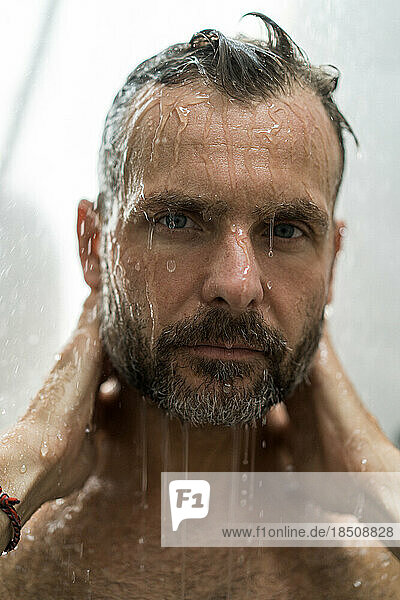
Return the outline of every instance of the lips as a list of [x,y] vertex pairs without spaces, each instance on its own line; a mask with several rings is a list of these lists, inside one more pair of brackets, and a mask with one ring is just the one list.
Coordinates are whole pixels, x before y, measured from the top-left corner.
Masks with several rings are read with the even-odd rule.
[[260,358],[262,351],[257,348],[243,344],[234,344],[231,348],[224,344],[219,345],[215,344],[198,344],[194,346],[187,346],[186,348],[198,356],[223,360],[242,360],[254,358]]
[[202,343],[195,346],[193,347],[204,347],[219,348],[227,350],[237,349],[241,349],[253,351],[262,352],[262,349],[257,347],[244,344],[235,344],[231,345],[225,344]]

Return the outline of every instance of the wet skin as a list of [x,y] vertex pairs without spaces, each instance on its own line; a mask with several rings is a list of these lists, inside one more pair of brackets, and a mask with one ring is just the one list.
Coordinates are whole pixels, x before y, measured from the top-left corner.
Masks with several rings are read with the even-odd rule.
[[[195,317],[200,310],[218,309],[234,317],[254,311],[265,328],[275,330],[288,347],[284,359],[275,357],[275,364],[282,364],[281,380],[298,381],[300,376],[287,364],[292,357],[296,365],[311,358],[300,351],[307,335],[318,342],[318,328],[328,296],[334,258],[339,245],[338,227],[331,216],[340,163],[339,148],[333,128],[319,101],[309,93],[299,90],[291,97],[243,106],[207,88],[180,89],[150,89],[139,99],[128,129],[123,206],[112,227],[103,227],[103,254],[110,274],[104,281],[105,296],[111,295],[114,307],[105,311],[107,349],[120,371],[124,357],[135,355],[135,348],[116,346],[131,324],[143,335],[148,345],[144,354],[152,354],[154,344],[167,326]],[[204,374],[190,367],[197,356],[253,361],[252,375],[232,382],[232,390],[261,381],[268,364],[255,343],[252,349],[232,349],[229,357],[222,348],[210,347],[206,339],[201,339],[202,347],[195,350],[180,337],[178,349],[173,348],[174,360],[179,358],[178,375],[186,384],[185,395],[191,394],[205,386]],[[212,383],[212,390],[222,404],[225,400],[222,386]],[[115,317],[121,310],[123,315],[121,327]],[[182,350],[187,362],[182,365]],[[99,284],[92,275],[93,286]]]
[[[290,446],[284,445],[284,413],[278,408],[268,413],[266,425],[250,431],[237,428],[190,428],[169,417],[130,386],[124,386],[118,404],[105,409],[100,423],[106,435],[99,442],[99,459],[94,474],[81,494],[73,493],[63,504],[49,503],[36,512],[25,532],[36,537],[34,544],[24,537],[20,550],[7,556],[3,573],[9,574],[6,591],[17,590],[26,597],[57,598],[82,598],[91,590],[92,598],[177,598],[185,588],[188,598],[242,598],[317,599],[343,600],[358,596],[372,600],[397,598],[399,591],[398,561],[385,549],[220,549],[160,549],[160,473],[164,470],[175,471],[284,470],[290,463],[298,470],[359,470],[362,456],[367,456],[371,470],[396,470],[397,453],[363,409],[331,348],[322,378],[312,378],[312,387],[294,394],[299,403],[287,404],[292,426]],[[122,213],[113,223],[108,250],[113,267],[115,291],[133,305],[137,301],[143,310],[149,344],[169,324],[195,314],[199,307],[221,307],[236,315],[251,308],[260,311],[266,323],[280,330],[292,349],[299,345],[306,324],[315,324],[331,294],[333,263],[340,246],[339,226],[331,215],[339,167],[339,148],[333,129],[320,103],[306,92],[244,108],[206,89],[183,89],[152,90],[131,120],[129,148],[139,148],[140,160],[130,182],[148,199],[169,192],[211,201],[212,208],[221,207],[219,215],[178,210],[189,218],[183,231],[165,227],[165,205],[141,206],[138,194],[128,197]],[[85,220],[86,231],[79,241],[85,279],[95,292],[100,289],[99,226],[90,203],[81,203],[78,227]],[[306,218],[288,218],[288,206],[297,199],[314,203]],[[295,226],[293,239],[282,239],[283,229],[274,229],[271,258],[269,220],[275,213],[275,221]],[[345,445],[359,419],[364,437],[359,451]],[[198,376],[186,368],[184,375],[193,386],[199,384]],[[149,244],[149,219],[157,219]],[[262,218],[252,214],[263,205],[266,210]],[[111,515],[110,504],[117,494],[118,500]],[[257,370],[258,358],[248,355]],[[28,563],[36,573],[33,581]],[[361,580],[361,589],[353,583]]]
[[[196,312],[199,305],[220,306],[234,313],[251,308],[260,310],[265,320],[281,330],[292,349],[298,343],[309,306],[317,304],[320,310],[327,301],[334,253],[335,224],[331,216],[339,166],[339,148],[333,128],[319,100],[300,90],[293,98],[256,104],[253,108],[241,107],[209,89],[205,100],[199,101],[197,94],[185,90],[163,89],[161,100],[138,118],[137,126],[147,131],[142,148],[144,200],[135,198],[128,205],[125,222],[120,220],[115,232],[116,242],[120,246],[117,276],[131,301],[140,293],[143,306],[147,306],[147,338],[151,337],[152,318],[144,293],[147,285],[153,308],[155,339],[163,326]],[[181,194],[190,197],[202,197],[211,206],[207,214],[181,210],[189,219],[171,231],[165,223],[166,206],[161,200],[157,203],[145,200],[165,192]],[[312,202],[326,220],[326,230],[321,224],[285,218],[283,203],[290,204],[297,199]],[[279,221],[296,226],[290,237],[273,235],[273,258],[268,257],[270,245],[269,219],[280,209]],[[152,237],[152,247],[148,247],[149,224],[146,216],[157,220]],[[265,219],[252,216],[253,210],[265,209]],[[179,107],[189,111],[182,126]],[[161,109],[164,120],[162,132],[157,132]],[[171,273],[166,266],[173,261],[175,268]]]

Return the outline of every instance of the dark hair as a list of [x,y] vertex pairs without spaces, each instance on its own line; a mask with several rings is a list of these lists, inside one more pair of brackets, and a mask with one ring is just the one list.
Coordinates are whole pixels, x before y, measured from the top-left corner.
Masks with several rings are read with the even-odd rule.
[[167,86],[181,85],[202,79],[225,95],[243,104],[253,100],[267,99],[282,94],[289,96],[295,86],[305,87],[314,92],[321,101],[336,131],[341,151],[341,169],[335,193],[336,197],[344,173],[345,151],[343,140],[343,130],[350,132],[358,147],[358,141],[351,127],[331,97],[337,86],[340,74],[339,70],[331,65],[319,66],[311,65],[305,54],[282,28],[267,16],[257,12],[251,12],[246,15],[254,15],[264,22],[267,34],[267,40],[252,39],[239,35],[232,39],[213,29],[203,30],[193,35],[189,43],[176,44],[143,62],[130,74],[126,82],[115,98],[106,120],[100,152],[99,170],[100,182],[100,212],[105,216],[110,212],[115,195],[119,192],[126,173],[126,149],[123,142],[127,135],[125,126],[133,98],[145,84],[152,82]]

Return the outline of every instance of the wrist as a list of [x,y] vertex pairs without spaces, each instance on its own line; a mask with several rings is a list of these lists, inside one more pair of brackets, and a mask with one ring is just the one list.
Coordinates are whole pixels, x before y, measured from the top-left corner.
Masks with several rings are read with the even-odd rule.
[[14,428],[4,433],[0,438],[0,483],[5,493],[20,500],[19,504],[15,505],[15,509],[21,519],[22,527],[42,504],[47,501],[45,467],[40,461],[39,450],[34,450],[32,446],[32,439],[27,435],[28,431],[20,420]]

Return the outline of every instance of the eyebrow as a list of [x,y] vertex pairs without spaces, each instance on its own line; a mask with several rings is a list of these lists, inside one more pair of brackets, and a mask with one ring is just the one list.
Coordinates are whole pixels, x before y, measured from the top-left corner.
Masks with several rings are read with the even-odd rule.
[[308,199],[298,198],[293,199],[275,204],[271,203],[264,206],[261,206],[252,211],[252,216],[261,220],[268,221],[272,219],[277,220],[288,219],[302,221],[315,226],[323,236],[329,228],[330,219],[326,211],[317,206],[314,202]]
[[[230,207],[227,202],[219,198],[211,198],[207,196],[189,195],[179,192],[168,191],[140,197],[136,209],[148,212],[164,209],[173,212],[180,210],[185,210],[207,215],[216,219],[228,213]],[[252,217],[261,221],[279,220],[286,219],[302,221],[315,226],[322,236],[329,228],[329,217],[326,211],[317,206],[312,200],[301,198],[295,198],[288,201],[284,201],[277,204],[272,201],[256,207],[251,213]]]
[[210,216],[217,218],[221,216],[227,212],[229,208],[227,202],[218,198],[212,199],[206,196],[194,195],[189,195],[179,192],[169,192],[156,193],[145,197],[141,197],[137,205],[137,210],[150,211],[158,210],[161,208],[171,211],[184,210],[201,213],[205,213]]

